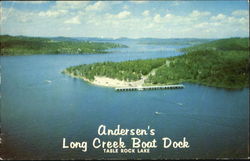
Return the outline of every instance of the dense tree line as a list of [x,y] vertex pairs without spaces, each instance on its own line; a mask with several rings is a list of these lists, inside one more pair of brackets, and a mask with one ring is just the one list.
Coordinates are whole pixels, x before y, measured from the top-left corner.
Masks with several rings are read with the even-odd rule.
[[186,48],[183,48],[182,51],[186,52],[190,51],[203,50],[207,49],[212,50],[216,50],[231,51],[229,50],[249,51],[249,39],[247,38],[230,38],[228,39],[222,39],[216,40],[206,43],[201,44]]
[[151,60],[153,59],[145,60],[127,61],[118,63],[112,62],[97,63],[93,64],[86,65],[82,65],[71,67],[66,69],[66,72],[68,72],[74,75],[84,76],[85,77],[91,80],[93,80],[95,75],[96,76],[104,76],[121,80],[130,81],[135,81],[141,79],[142,75],[146,75],[154,69],[157,68],[165,63],[165,59],[161,58],[162,59],[157,59]]
[[156,71],[155,75],[149,77],[148,82],[155,84],[168,84],[186,82],[197,83],[210,86],[230,88],[240,88],[249,86],[249,63],[248,52],[244,51],[225,51],[203,50],[197,50],[199,51],[194,51],[182,56],[176,58],[170,59],[171,62],[169,66],[164,66],[160,68]]
[[125,47],[127,46],[119,44],[111,43],[104,43],[84,41],[70,41],[70,39],[65,39],[65,41],[56,41],[52,39],[46,38],[33,37],[15,36],[1,35],[0,38],[1,55],[21,55],[42,54],[82,54],[91,53],[89,54],[96,53],[107,53],[107,51],[105,50],[112,48]]

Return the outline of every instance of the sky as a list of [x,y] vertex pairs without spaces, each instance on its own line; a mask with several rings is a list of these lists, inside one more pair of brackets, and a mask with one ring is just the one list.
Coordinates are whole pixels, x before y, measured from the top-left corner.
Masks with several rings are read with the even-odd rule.
[[203,1],[198,1],[25,1],[0,1],[0,20],[1,24],[0,29],[0,34],[48,37],[60,36],[73,37],[91,37],[114,38],[126,37],[131,38],[143,38],[147,37],[156,38],[217,38],[240,37],[249,37],[249,5],[247,0],[227,1]]

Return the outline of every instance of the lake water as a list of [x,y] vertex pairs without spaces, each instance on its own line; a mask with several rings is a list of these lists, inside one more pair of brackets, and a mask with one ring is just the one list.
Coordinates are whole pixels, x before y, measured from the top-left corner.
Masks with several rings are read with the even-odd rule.
[[[185,83],[185,89],[171,90],[117,92],[113,89],[91,85],[79,79],[72,78],[60,73],[67,67],[80,64],[108,61],[119,61],[176,56],[182,54],[175,49],[185,46],[141,45],[128,41],[120,43],[128,44],[130,48],[118,49],[112,49],[113,53],[107,54],[83,55],[44,55],[22,56],[1,56],[1,120],[3,139],[4,157],[14,159],[63,159],[114,158],[146,158],[150,159],[173,158],[215,158],[247,157],[248,151],[248,135],[249,111],[248,88],[234,91]],[[92,140],[97,137],[105,141],[119,140],[119,136],[98,136],[97,130],[100,125],[104,125],[113,130],[119,125],[123,128],[130,129],[134,128],[145,129],[149,127],[155,130],[155,136],[137,136],[146,141],[156,139],[158,147],[150,150],[150,154],[104,154],[102,149],[93,149]],[[162,141],[163,136],[179,141],[185,137],[191,147],[187,149],[163,148]],[[64,137],[69,141],[88,141],[88,151],[84,153],[79,149],[62,149],[62,141]],[[131,147],[131,136],[121,136],[127,147]],[[154,112],[159,112],[158,116]]]

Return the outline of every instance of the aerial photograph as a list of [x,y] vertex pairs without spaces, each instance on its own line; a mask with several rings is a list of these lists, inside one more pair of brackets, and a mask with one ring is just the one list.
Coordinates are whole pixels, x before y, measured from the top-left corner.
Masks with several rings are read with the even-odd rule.
[[150,1],[132,0],[130,1],[0,1],[0,160],[53,160],[86,160],[100,159],[107,160],[122,159],[129,160],[154,159],[176,160],[183,159],[249,159],[249,73],[250,69],[249,46],[249,0],[232,1],[228,0],[215,1],[194,1],[188,0]]

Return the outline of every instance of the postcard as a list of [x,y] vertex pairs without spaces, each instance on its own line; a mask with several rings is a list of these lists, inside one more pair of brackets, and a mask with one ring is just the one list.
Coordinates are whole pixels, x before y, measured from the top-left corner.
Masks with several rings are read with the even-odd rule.
[[0,56],[1,76],[0,159],[9,160],[85,160],[102,159],[106,160],[121,159],[127,160],[156,159],[172,160],[187,159],[249,159],[249,5],[249,1],[141,1],[0,1],[0,15],[1,27],[0,34],[1,52]]

